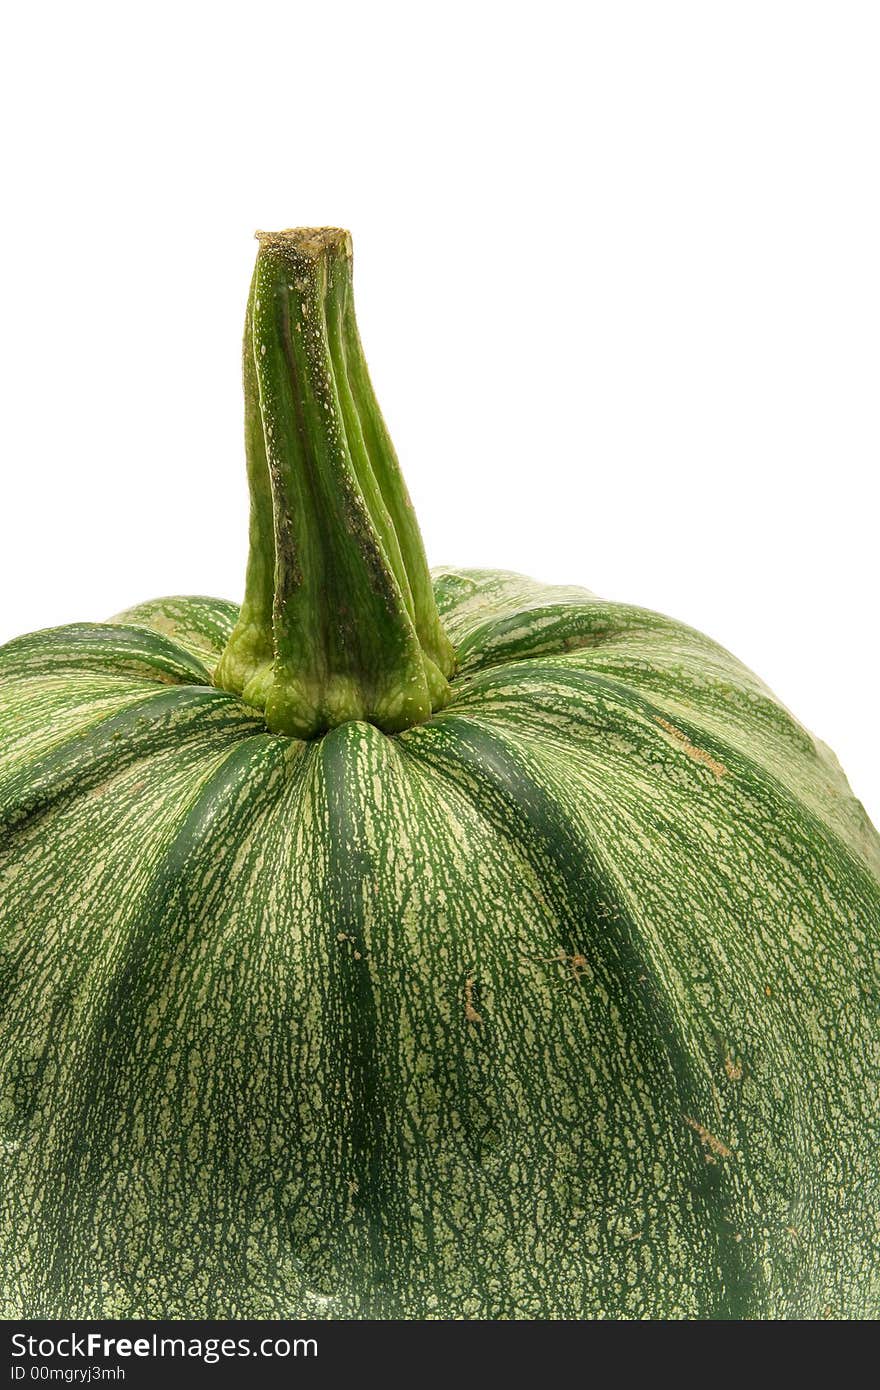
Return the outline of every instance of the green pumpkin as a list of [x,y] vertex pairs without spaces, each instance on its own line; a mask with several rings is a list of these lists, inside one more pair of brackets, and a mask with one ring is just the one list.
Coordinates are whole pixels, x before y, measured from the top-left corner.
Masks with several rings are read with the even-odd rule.
[[706,637],[655,613],[496,571],[428,571],[413,513],[367,377],[351,304],[349,239],[339,232],[307,230],[262,237],[245,336],[246,435],[252,502],[250,557],[244,606],[203,598],[159,599],[103,624],[69,626],[12,640],[0,653],[0,1307],[3,1317],[672,1318],[877,1317],[878,1105],[877,949],[880,938],[880,842],[834,759],[740,663]]

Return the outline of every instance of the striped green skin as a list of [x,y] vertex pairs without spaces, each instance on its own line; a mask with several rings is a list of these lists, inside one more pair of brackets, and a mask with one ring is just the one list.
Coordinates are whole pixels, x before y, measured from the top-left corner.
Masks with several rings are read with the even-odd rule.
[[237,616],[234,606],[200,598],[149,603],[110,624],[61,629],[16,640],[0,651],[0,1160],[2,1167],[0,1311],[4,1317],[123,1316],[498,1318],[870,1317],[878,1315],[878,940],[880,936],[880,843],[835,762],[737,661],[703,636],[658,615],[502,573],[436,573],[437,605],[460,659],[447,708],[395,738],[353,721],[308,744],[268,732],[252,710],[210,684],[210,673]]

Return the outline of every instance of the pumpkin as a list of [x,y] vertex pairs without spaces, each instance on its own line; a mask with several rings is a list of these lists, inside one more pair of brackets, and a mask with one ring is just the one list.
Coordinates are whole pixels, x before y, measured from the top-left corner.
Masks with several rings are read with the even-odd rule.
[[352,308],[350,239],[332,228],[262,234],[244,334],[246,441],[252,508],[245,603],[182,597],[148,602],[105,623],[71,625],[18,638],[0,650],[0,1147],[2,1170],[0,1312],[4,1317],[453,1318],[792,1318],[877,1316],[878,1104],[877,948],[880,937],[880,841],[834,759],[734,657],[698,632],[653,612],[497,571],[428,570],[416,521],[366,371]]

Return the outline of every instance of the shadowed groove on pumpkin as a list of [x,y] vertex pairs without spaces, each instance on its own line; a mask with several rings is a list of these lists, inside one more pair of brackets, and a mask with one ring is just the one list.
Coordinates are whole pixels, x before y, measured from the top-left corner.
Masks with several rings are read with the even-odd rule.
[[244,380],[252,532],[244,604],[177,596],[143,603],[112,620],[28,634],[0,648],[0,1316],[8,1318],[876,1318],[880,842],[835,760],[739,661],[700,633],[650,611],[494,570],[427,570],[415,520],[368,379],[352,311],[348,234],[333,228],[262,234],[245,333]]

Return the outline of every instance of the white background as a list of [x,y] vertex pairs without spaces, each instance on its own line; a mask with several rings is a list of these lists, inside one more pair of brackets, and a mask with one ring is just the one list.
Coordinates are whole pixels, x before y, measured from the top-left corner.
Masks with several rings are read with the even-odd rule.
[[880,341],[880,11],[874,3],[839,3],[478,3],[186,4],[83,4],[10,7],[4,26],[0,93],[5,211],[0,229],[2,461],[0,488],[0,640],[32,628],[106,616],[138,600],[175,591],[241,596],[246,549],[247,503],[241,440],[239,341],[256,228],[332,222],[354,231],[359,324],[433,562],[509,567],[660,609],[708,631],[758,671],[805,723],[834,747],[874,819],[880,823],[877,573]]

